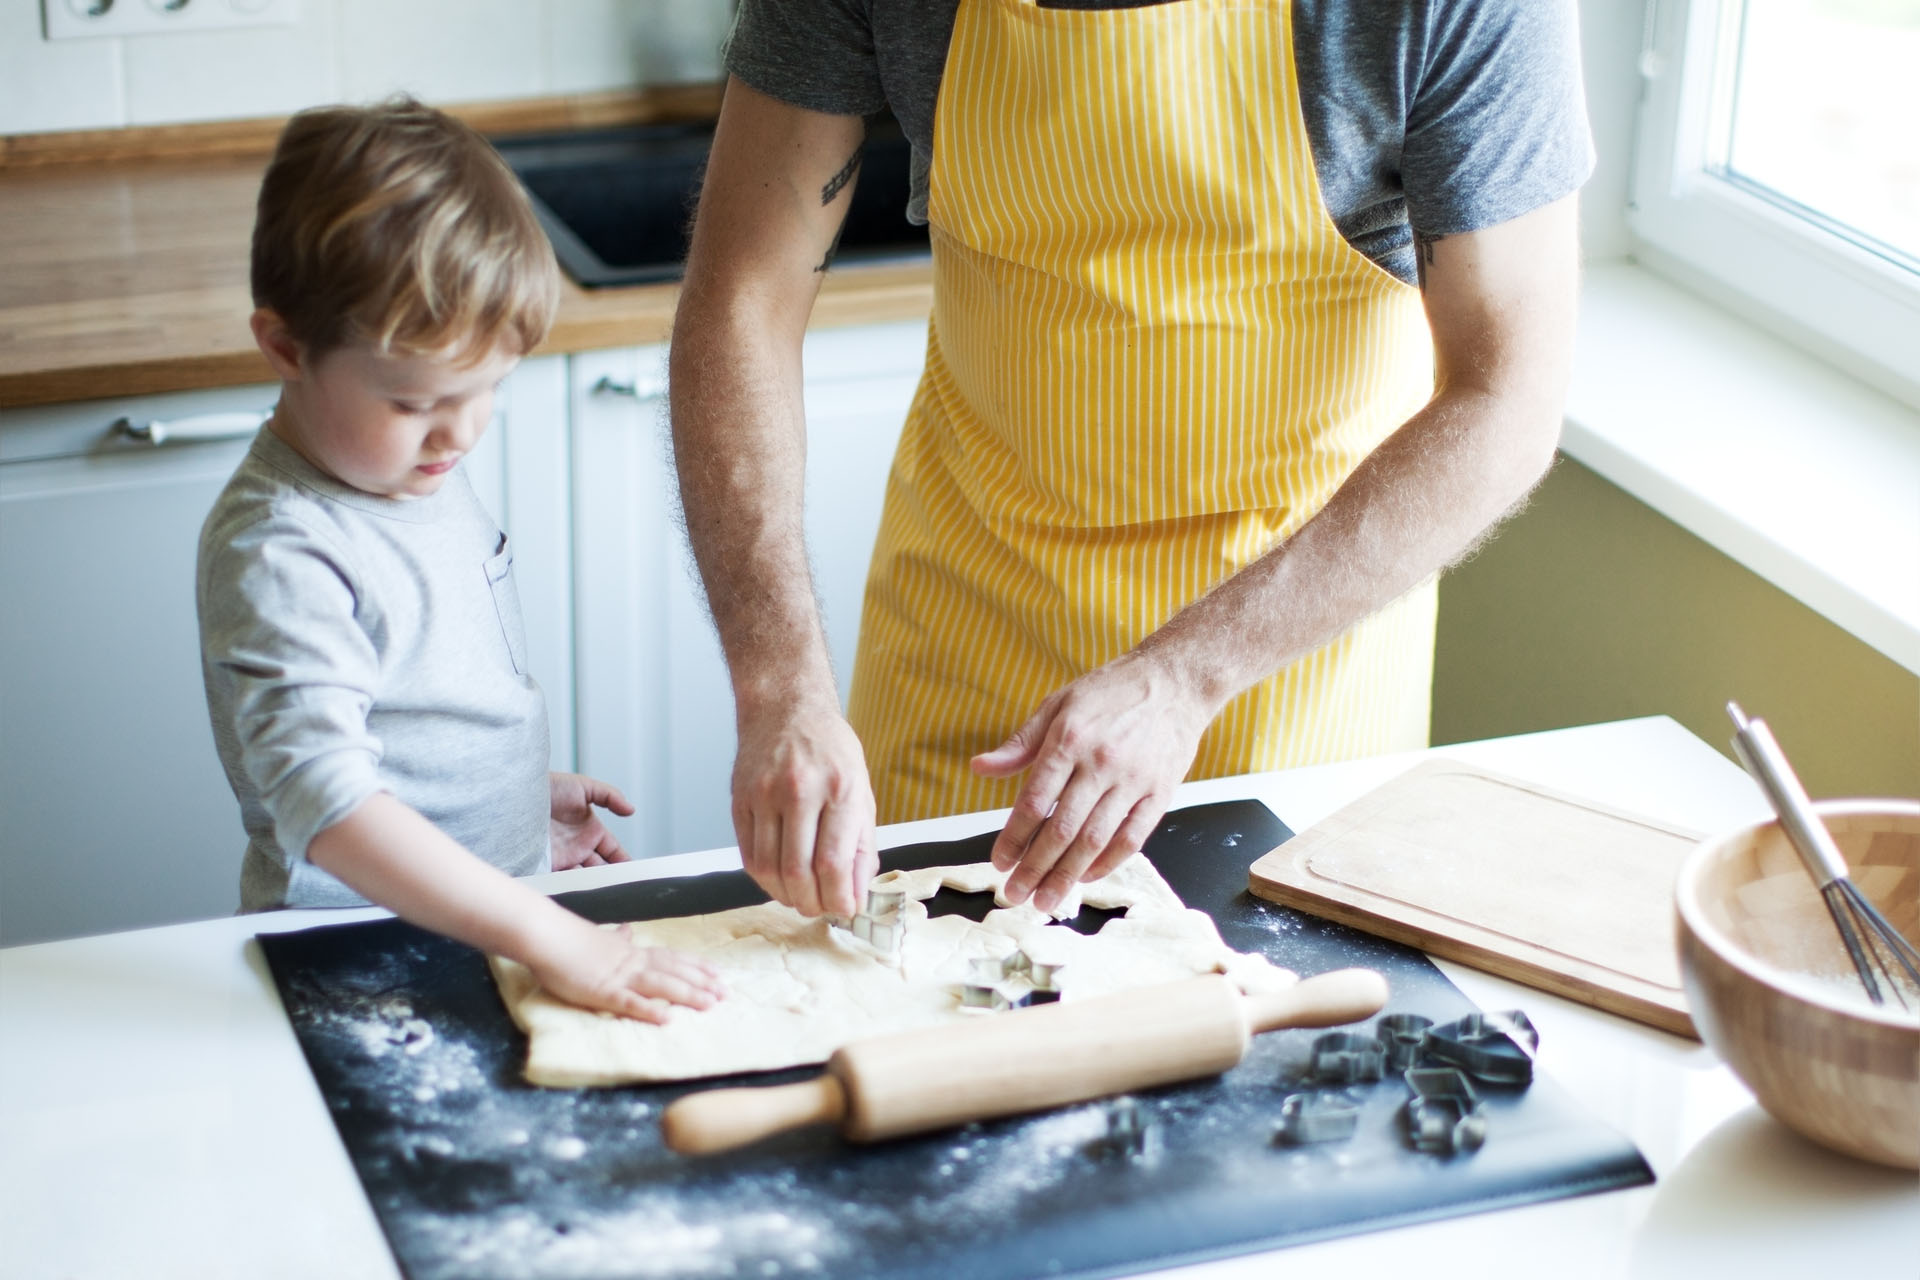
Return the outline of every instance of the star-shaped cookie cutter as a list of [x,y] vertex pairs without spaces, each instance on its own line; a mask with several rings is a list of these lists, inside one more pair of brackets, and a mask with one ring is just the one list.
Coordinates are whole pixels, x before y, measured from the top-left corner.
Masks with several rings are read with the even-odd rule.
[[968,977],[961,989],[962,1008],[996,1011],[1054,1002],[1061,997],[1060,979],[1064,964],[1036,960],[1023,949],[1018,948],[1003,956],[975,957],[970,960]]

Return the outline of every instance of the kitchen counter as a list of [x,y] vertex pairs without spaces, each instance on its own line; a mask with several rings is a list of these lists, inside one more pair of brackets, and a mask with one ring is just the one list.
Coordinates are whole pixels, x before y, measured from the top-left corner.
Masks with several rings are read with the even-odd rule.
[[[248,250],[255,198],[265,157],[191,157],[0,167],[0,408],[271,381],[271,374],[249,334]],[[673,284],[588,291],[565,280],[557,322],[541,352],[567,352],[654,343],[667,339],[679,287]],[[931,306],[931,272],[925,262],[839,266],[827,276],[812,318],[816,326],[925,318]]]
[[[0,1204],[6,1205],[6,1273],[20,1277],[396,1276],[396,1267],[284,1016],[251,934],[382,915],[368,910],[228,919],[0,951]],[[1906,1275],[1920,1250],[1920,1197],[1913,1176],[1853,1162],[1806,1144],[1768,1118],[1707,1048],[1455,965],[1441,967],[1484,1008],[1523,1007],[1542,1032],[1540,1065],[1597,1117],[1633,1138],[1659,1176],[1655,1186],[1443,1221],[1160,1272],[1187,1280],[1271,1276],[1281,1264],[1301,1274],[1484,1278],[1544,1270],[1559,1277]],[[1668,719],[1650,718],[1444,748],[1437,752],[1704,831],[1759,816],[1760,796],[1731,763]],[[1175,804],[1255,797],[1299,831],[1418,761],[1417,753],[1185,785]],[[539,877],[537,886],[554,891],[737,867],[731,849]],[[999,814],[979,814],[885,828],[881,845],[952,839],[995,828]]]

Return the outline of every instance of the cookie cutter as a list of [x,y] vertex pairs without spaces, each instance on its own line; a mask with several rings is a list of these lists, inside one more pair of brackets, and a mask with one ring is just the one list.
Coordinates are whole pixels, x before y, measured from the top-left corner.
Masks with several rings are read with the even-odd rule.
[[1038,959],[1022,948],[1017,948],[1002,959],[1002,979],[1023,981],[1030,987],[1026,1003],[1039,1004],[1057,1002],[1061,997],[1061,979],[1065,966],[1062,962]]
[[832,922],[887,955],[894,956],[900,952],[904,939],[906,894],[904,890],[870,889],[860,913],[850,918],[833,917]]
[[961,1004],[963,1008],[993,1011],[1003,1011],[1015,1006],[1002,984],[1004,976],[1003,963],[1001,957],[974,957],[969,962],[969,975],[961,989]]
[[884,888],[869,888],[863,913],[874,917],[893,916],[903,912],[907,899],[907,894],[904,889]]
[[1417,1065],[1425,1033],[1433,1026],[1432,1019],[1416,1014],[1401,1013],[1383,1015],[1375,1021],[1375,1035],[1383,1049],[1386,1069],[1398,1072]]
[[1091,1153],[1097,1156],[1122,1158],[1137,1162],[1151,1162],[1158,1157],[1161,1145],[1161,1128],[1136,1098],[1128,1096],[1111,1100],[1106,1107],[1106,1125],[1104,1134],[1090,1144]]
[[1414,1095],[1404,1104],[1402,1113],[1410,1144],[1419,1151],[1450,1156],[1475,1151],[1484,1144],[1488,1126],[1477,1096],[1465,1074],[1451,1067],[1408,1069],[1403,1075]]
[[1428,1029],[1422,1044],[1422,1053],[1427,1059],[1453,1067],[1487,1084],[1527,1086],[1531,1083],[1539,1035],[1527,1016],[1519,1010],[1490,1013],[1475,1012],[1455,1021]]
[[1281,1119],[1274,1133],[1274,1141],[1288,1145],[1301,1145],[1351,1139],[1357,1128],[1361,1108],[1356,1103],[1333,1093],[1294,1093],[1283,1098],[1280,1110]]
[[1065,967],[1064,963],[1036,959],[1023,949],[1017,948],[1002,959],[1002,978],[1023,978],[1034,990],[1036,997],[1045,992],[1047,999],[1035,999],[1036,1004],[1058,999],[1060,987],[1059,978]]
[[1332,1032],[1316,1037],[1311,1048],[1307,1073],[1310,1079],[1320,1084],[1339,1085],[1377,1081],[1382,1079],[1385,1051],[1379,1040],[1371,1036],[1348,1032]]
[[1022,949],[1017,948],[1008,955],[996,957],[975,957],[970,960],[968,977],[961,989],[962,1008],[997,1011],[1056,1002],[1061,998],[1060,977],[1065,966],[1061,963],[1037,961]]

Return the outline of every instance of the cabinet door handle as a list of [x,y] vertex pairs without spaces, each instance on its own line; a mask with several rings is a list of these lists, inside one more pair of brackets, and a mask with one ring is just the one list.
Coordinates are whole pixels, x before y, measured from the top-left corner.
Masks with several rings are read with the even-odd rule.
[[596,395],[611,395],[636,399],[656,399],[665,394],[664,382],[658,379],[651,379],[643,384],[635,380],[619,381],[608,375],[603,375],[590,386],[590,393]]
[[138,422],[124,417],[115,421],[110,429],[113,433],[159,446],[169,441],[186,442],[202,442],[234,439],[255,434],[271,415],[269,410],[196,415],[170,421],[152,420]]

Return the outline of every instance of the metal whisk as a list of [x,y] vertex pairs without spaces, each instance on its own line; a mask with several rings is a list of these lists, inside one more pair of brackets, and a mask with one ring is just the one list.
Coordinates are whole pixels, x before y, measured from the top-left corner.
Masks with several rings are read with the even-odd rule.
[[1905,1008],[1908,1002],[1893,966],[1903,970],[1913,989],[1920,992],[1920,952],[1879,911],[1849,878],[1846,862],[1764,721],[1747,717],[1737,703],[1729,702],[1726,709],[1736,728],[1731,746],[1765,793],[1793,847],[1816,882],[1853,965],[1871,1001],[1883,1004],[1882,981]]

